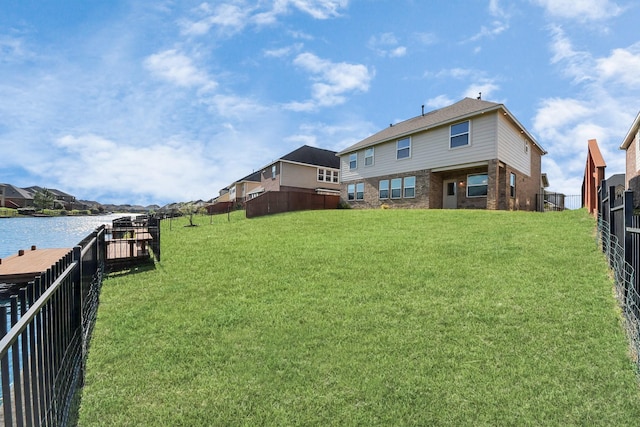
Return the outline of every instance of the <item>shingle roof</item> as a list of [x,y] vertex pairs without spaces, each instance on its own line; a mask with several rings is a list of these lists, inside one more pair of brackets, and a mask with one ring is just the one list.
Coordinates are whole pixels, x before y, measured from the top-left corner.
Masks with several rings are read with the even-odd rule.
[[529,136],[533,143],[546,153],[544,149],[537,144],[533,138],[508,111],[502,104],[471,98],[464,98],[464,99],[444,108],[438,109],[393,125],[337,153],[338,156],[397,138],[439,126],[479,114],[500,109],[503,109],[520,128]]
[[334,151],[303,145],[303,146],[283,156],[278,160],[283,160],[306,164],[317,166],[327,167],[336,169],[340,167],[340,161],[336,154],[336,152]]
[[29,199],[33,199],[32,194],[28,191],[22,188],[17,187],[10,184],[1,184],[5,186],[5,198]]

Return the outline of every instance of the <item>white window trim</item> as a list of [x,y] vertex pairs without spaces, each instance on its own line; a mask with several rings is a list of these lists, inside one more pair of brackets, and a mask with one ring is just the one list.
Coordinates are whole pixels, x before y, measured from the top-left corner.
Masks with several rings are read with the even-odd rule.
[[[378,195],[380,200],[386,200],[390,198],[390,181],[389,179],[385,179],[383,180],[379,180],[378,187]],[[387,192],[387,196],[385,197],[381,197],[380,194],[381,190],[382,192],[381,185],[382,182],[386,182],[387,183],[387,187],[385,191]]]
[[[364,150],[364,166],[367,167],[373,166],[375,162],[375,148],[373,147],[369,147]],[[371,156],[367,156],[367,151],[368,151],[371,150]],[[371,163],[369,164],[367,164],[367,159],[369,158],[371,159]]]
[[[356,188],[355,183],[351,184],[347,184],[347,200],[350,201],[355,201],[356,195]],[[353,192],[350,192],[349,188],[352,187],[353,187]],[[350,196],[348,195],[353,194],[353,198],[348,197]]]
[[[390,179],[389,196],[390,199],[401,199],[403,194],[403,179],[401,178],[392,178],[394,179]],[[400,184],[399,188],[395,188],[400,190],[400,196],[396,197],[393,196],[393,191],[394,189],[393,185],[393,181],[398,179],[400,180]]]
[[[318,182],[333,183],[338,183],[339,181],[339,171],[334,169],[322,168],[317,168],[317,172],[316,176]],[[321,172],[322,171],[324,179],[322,181],[319,177]],[[337,180],[335,181],[333,180],[334,176]]]
[[[363,182],[359,182],[355,184],[355,200],[358,201],[363,201],[364,199],[365,187],[365,183]],[[358,186],[362,186],[362,196],[360,199],[358,196],[359,192],[358,190]]]
[[[404,177],[403,179],[402,186],[403,184],[402,191],[402,197],[405,198],[415,198],[417,181],[415,176],[407,176],[409,177]],[[405,183],[406,183],[407,178],[413,178],[414,182],[414,183],[413,187],[407,187]],[[413,191],[414,195],[412,196],[406,196],[404,191],[408,188],[413,188]]]
[[[412,139],[409,135],[409,137],[407,137],[396,140],[396,160],[401,160],[410,159],[412,155]],[[408,148],[409,152],[408,156],[400,158],[398,158],[398,154],[400,150],[404,150],[407,149]],[[400,142],[406,140],[410,141],[408,146],[401,149],[398,146]]]
[[[515,198],[516,196],[516,190],[517,186],[516,185],[517,181],[517,177],[515,173],[511,172],[509,177],[510,181],[509,192],[510,190],[510,196],[511,198]],[[511,179],[513,176],[513,185],[511,185]],[[513,190],[513,194],[511,194],[512,188]]]
[[[489,194],[484,195],[472,196],[469,195],[469,187],[474,187],[479,186],[481,185],[476,185],[470,186],[469,183],[469,176],[486,175],[487,177],[487,182],[488,180],[488,173],[474,173],[476,174],[471,174],[467,175],[466,196],[468,198],[482,198],[482,197],[486,198]],[[488,192],[488,183],[486,184],[487,188],[487,194]]]
[[[350,153],[348,161],[350,171],[351,170],[355,170],[357,169],[358,157],[357,153]],[[351,167],[352,160],[352,156],[355,156],[355,166],[353,167]]]
[[[471,136],[472,124],[471,120],[466,120],[457,123],[453,123],[450,127],[449,132],[449,150],[453,150],[460,149],[471,146]],[[453,148],[451,144],[453,137],[463,135],[466,134],[468,135],[467,141],[469,142],[467,144],[454,147]],[[467,132],[452,135],[452,127],[466,122],[467,122],[469,123]]]

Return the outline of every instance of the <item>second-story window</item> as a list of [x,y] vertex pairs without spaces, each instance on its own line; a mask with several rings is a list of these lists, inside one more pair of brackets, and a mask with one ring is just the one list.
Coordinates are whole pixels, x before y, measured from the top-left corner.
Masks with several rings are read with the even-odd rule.
[[365,153],[364,164],[366,166],[370,166],[374,164],[374,148],[373,147],[365,149]]
[[408,158],[411,156],[411,141],[410,137],[408,137],[397,141],[397,159],[401,159]]
[[469,145],[470,141],[469,135],[470,121],[466,121],[450,126],[450,148],[460,147]]
[[357,168],[357,153],[351,153],[349,157],[349,168],[352,170]]

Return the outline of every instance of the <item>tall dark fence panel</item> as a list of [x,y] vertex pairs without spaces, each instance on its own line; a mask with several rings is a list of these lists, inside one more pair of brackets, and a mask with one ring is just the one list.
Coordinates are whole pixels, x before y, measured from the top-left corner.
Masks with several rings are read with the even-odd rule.
[[633,192],[625,191],[622,197],[615,198],[614,187],[606,188],[606,181],[603,181],[599,192],[598,205],[598,243],[605,254],[613,274],[616,296],[624,318],[624,323],[634,359],[636,364],[636,370],[640,375],[640,280],[638,273],[640,266],[640,217],[634,214],[634,207]]
[[79,403],[79,390],[83,383],[89,341],[95,322],[106,254],[105,229],[101,227],[87,237],[77,246],[40,276],[11,296],[9,305],[0,306],[0,370],[1,396],[0,424],[7,426],[63,426],[72,423],[76,416]]

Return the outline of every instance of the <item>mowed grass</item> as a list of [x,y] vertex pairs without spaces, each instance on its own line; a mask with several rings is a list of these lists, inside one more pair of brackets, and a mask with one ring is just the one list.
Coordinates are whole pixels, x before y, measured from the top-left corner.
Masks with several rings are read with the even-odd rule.
[[162,262],[153,270],[109,277],[104,283],[96,328],[92,338],[79,425],[256,426],[542,425],[637,426],[640,421],[640,394],[604,258],[594,242],[594,221],[584,210],[558,213],[420,210],[338,210],[293,213],[246,220],[241,212],[228,216],[197,217],[198,227],[185,227],[186,219],[162,223]]

